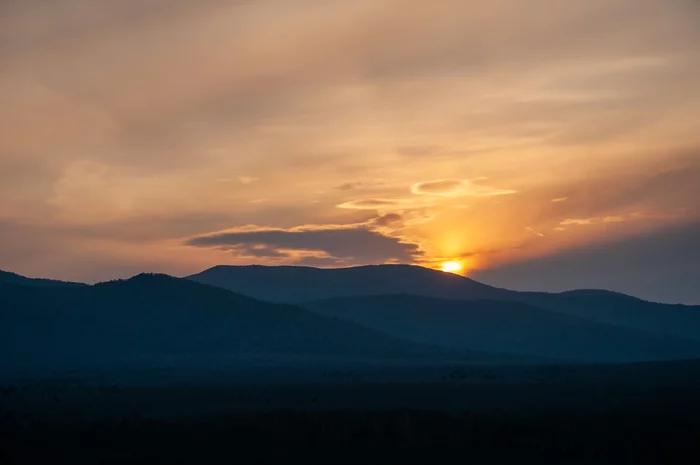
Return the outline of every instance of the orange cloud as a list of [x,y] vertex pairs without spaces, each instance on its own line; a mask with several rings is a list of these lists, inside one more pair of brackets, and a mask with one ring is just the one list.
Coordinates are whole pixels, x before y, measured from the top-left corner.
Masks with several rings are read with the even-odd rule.
[[420,194],[450,197],[460,197],[464,196],[475,197],[490,197],[504,195],[508,195],[518,193],[514,190],[500,189],[488,186],[481,185],[469,180],[439,180],[435,181],[428,181],[415,184],[411,187],[411,191],[415,194]]

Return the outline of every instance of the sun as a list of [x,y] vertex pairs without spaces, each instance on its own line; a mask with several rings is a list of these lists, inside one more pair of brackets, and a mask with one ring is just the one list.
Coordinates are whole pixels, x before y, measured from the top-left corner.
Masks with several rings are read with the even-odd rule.
[[442,265],[442,271],[445,272],[454,273],[458,273],[463,270],[463,266],[460,262],[452,261],[447,261],[449,262],[444,262]]

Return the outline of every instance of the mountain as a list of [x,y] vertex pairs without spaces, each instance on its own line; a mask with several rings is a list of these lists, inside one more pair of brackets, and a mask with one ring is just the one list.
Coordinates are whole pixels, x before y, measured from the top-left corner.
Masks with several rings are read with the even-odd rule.
[[338,298],[305,303],[304,307],[324,315],[345,319],[400,337],[426,343],[474,348],[479,350],[593,362],[624,362],[700,358],[700,342],[610,325],[517,302],[475,300],[471,301],[446,300],[410,295],[385,295]]
[[700,341],[700,306],[675,305],[650,302],[626,295],[607,291],[583,290],[579,290],[554,294],[529,292],[523,293],[515,293],[505,297],[504,300],[515,300],[559,312],[581,317],[613,325],[623,326],[637,330],[661,333]]
[[331,298],[364,295],[402,294],[409,293],[443,298],[464,299],[482,299],[495,298],[507,291],[499,289],[453,274],[411,265],[382,265],[332,269],[322,269],[310,267],[284,266],[277,267],[253,265],[254,266],[217,266],[186,278],[198,282],[224,288],[267,301],[292,303]]
[[656,332],[700,341],[700,306],[671,305],[649,302],[614,292],[598,290],[580,290],[561,293],[519,292],[492,287],[461,276],[416,266],[400,265],[382,265],[339,269],[322,269],[303,267],[226,266],[218,266],[192,276],[187,279],[228,289],[267,301],[296,303],[343,297],[405,294],[451,300],[494,300],[527,304],[548,310],[612,325],[623,326],[635,330]]
[[157,365],[166,360],[187,360],[204,363],[209,359],[224,360],[228,357],[246,355],[315,355],[380,359],[387,358],[423,358],[471,360],[496,360],[500,357],[466,350],[454,350],[414,343],[380,333],[356,324],[320,315],[295,306],[263,302],[222,289],[163,275],[140,275],[131,279],[81,287],[41,287],[4,283],[0,288],[0,361],[7,366],[22,367],[49,367],[66,365],[123,363],[134,365],[146,362]]
[[16,284],[20,284],[28,286],[57,287],[72,287],[87,286],[87,284],[46,279],[29,278],[15,273],[0,270],[0,286],[6,283]]

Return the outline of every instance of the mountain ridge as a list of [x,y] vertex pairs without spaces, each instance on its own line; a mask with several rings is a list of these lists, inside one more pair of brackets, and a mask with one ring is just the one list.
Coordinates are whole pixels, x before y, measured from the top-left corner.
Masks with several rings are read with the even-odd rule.
[[690,306],[650,302],[612,291],[600,290],[573,290],[560,293],[522,292],[492,287],[458,275],[416,266],[396,265],[380,265],[376,266],[335,269],[324,269],[307,267],[219,266],[185,278],[199,282],[221,287],[265,300],[277,302],[300,303],[334,298],[375,295],[407,294],[451,300],[490,300],[525,303],[541,308],[606,324],[666,334],[677,337],[700,340],[700,306]]
[[130,279],[101,283],[93,286],[36,288],[19,284],[8,284],[0,287],[0,349],[4,364],[25,365],[47,365],[85,361],[105,363],[116,360],[133,361],[146,357],[157,360],[167,357],[225,357],[244,354],[320,354],[341,357],[359,357],[396,359],[423,358],[496,361],[522,359],[504,354],[488,354],[479,351],[457,350],[405,340],[353,323],[317,314],[305,309],[285,304],[273,304],[218,288],[164,275],[140,275]]
[[0,270],[0,284],[5,283],[11,283],[28,285],[33,286],[43,286],[66,287],[78,287],[87,286],[87,284],[76,282],[65,281],[42,278],[31,278],[12,272]]
[[[314,284],[313,293],[328,293],[329,295],[320,298],[338,297],[338,285],[345,289],[363,287],[359,295],[378,294],[386,294],[385,285],[390,284],[399,289],[393,293],[410,292],[418,281],[440,287],[444,291],[462,289],[467,286],[471,294],[486,297],[509,291],[493,287],[456,274],[442,272],[414,265],[371,265],[342,268],[319,268],[303,266],[265,266],[259,265],[237,266],[219,265],[184,278],[202,283],[224,287],[235,292],[256,291],[251,285],[258,284],[261,279],[279,279],[284,272],[284,278],[290,282],[276,282],[276,295],[265,296],[267,301],[294,302],[302,302],[319,298],[295,287],[301,284]],[[326,279],[322,286],[317,284],[319,279]],[[404,281],[398,283],[394,279],[398,277]],[[348,296],[358,292],[350,290]],[[332,274],[332,281],[327,279]],[[330,284],[336,289],[328,288]],[[240,280],[233,283],[232,279]]]
[[456,347],[468,345],[474,349],[534,356],[593,362],[629,362],[655,360],[668,360],[700,357],[700,342],[688,339],[602,323],[578,316],[566,314],[519,302],[479,300],[450,300],[406,294],[397,295],[359,296],[323,300],[305,303],[304,307],[322,314],[353,321],[389,334],[425,343],[436,343]]

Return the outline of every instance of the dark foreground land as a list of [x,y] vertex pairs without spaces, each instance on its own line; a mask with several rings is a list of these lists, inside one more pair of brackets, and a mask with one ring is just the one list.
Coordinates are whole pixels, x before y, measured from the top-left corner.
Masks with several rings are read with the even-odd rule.
[[673,464],[700,463],[700,371],[696,362],[671,364],[565,368],[495,369],[470,378],[473,370],[451,372],[452,380],[415,382],[340,382],[287,386],[269,384],[264,387],[218,384],[188,386],[184,384],[122,385],[80,385],[76,379],[7,385],[1,389],[0,463],[139,464],[235,464],[239,463],[368,464]]
[[697,463],[700,456],[700,420],[696,414],[649,414],[620,410],[607,412],[581,413],[552,413],[484,414],[465,412],[398,411],[285,412],[229,415],[219,417],[176,420],[152,420],[126,417],[119,420],[79,421],[64,422],[60,419],[12,417],[2,423],[3,463],[137,464],[226,464],[249,463],[388,464],[452,464],[656,464]]

